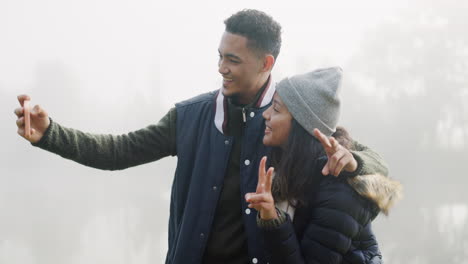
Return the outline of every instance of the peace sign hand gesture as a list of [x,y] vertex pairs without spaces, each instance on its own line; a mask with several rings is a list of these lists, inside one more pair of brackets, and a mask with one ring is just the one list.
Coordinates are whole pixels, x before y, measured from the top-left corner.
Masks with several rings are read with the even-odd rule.
[[325,151],[328,158],[327,162],[322,170],[322,175],[327,175],[331,174],[337,177],[343,169],[348,172],[354,172],[358,168],[358,164],[356,160],[350,151],[338,143],[338,141],[333,137],[328,138],[318,129],[314,129],[313,134],[314,132],[315,137],[320,141]]
[[267,171],[265,170],[267,157],[262,157],[259,167],[258,182],[257,187],[255,193],[247,193],[245,196],[246,201],[249,203],[248,207],[256,209],[259,213],[261,219],[266,220],[274,219],[278,218],[273,197],[271,191],[272,183],[272,179],[274,171],[274,167],[270,167]]

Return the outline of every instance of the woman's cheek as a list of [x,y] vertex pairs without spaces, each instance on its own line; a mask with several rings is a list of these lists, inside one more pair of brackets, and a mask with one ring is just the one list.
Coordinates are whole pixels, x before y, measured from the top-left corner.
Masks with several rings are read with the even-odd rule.
[[267,146],[272,146],[271,133],[269,134],[265,134],[263,138],[263,144]]

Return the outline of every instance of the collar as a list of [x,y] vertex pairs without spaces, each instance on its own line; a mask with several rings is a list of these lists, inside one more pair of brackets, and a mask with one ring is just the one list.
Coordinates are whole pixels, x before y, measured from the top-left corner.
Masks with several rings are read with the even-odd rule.
[[[228,101],[226,97],[222,94],[222,87],[217,92],[215,99],[215,115],[214,122],[217,129],[223,134],[225,134],[227,124],[228,116],[228,111],[227,109],[228,105]],[[275,92],[275,84],[270,75],[268,83],[266,87],[253,107],[256,108],[261,108],[267,105],[271,102]]]

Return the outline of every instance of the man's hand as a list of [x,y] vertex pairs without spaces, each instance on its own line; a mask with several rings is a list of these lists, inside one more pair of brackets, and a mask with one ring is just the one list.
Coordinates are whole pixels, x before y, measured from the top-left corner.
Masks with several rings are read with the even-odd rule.
[[262,157],[259,167],[259,172],[257,188],[255,193],[247,193],[245,196],[246,202],[250,203],[247,207],[256,209],[260,213],[260,217],[264,220],[276,219],[278,217],[275,206],[273,197],[271,193],[272,181],[273,174],[274,168],[270,167],[267,172],[265,168],[267,157]]
[[28,95],[19,95],[18,100],[21,106],[21,107],[15,109],[14,112],[17,117],[16,124],[18,128],[17,133],[24,138],[32,143],[38,143],[42,137],[49,126],[50,122],[47,112],[38,105],[33,107],[30,112],[30,132],[28,137],[26,134],[25,128],[24,105],[24,100],[31,100]]
[[313,134],[314,132],[315,137],[320,141],[323,146],[325,151],[328,158],[327,162],[322,170],[322,175],[327,175],[331,174],[337,177],[343,169],[348,172],[353,172],[358,168],[358,164],[354,157],[350,151],[344,147],[340,145],[336,139],[332,137],[327,138],[319,129],[314,129]]

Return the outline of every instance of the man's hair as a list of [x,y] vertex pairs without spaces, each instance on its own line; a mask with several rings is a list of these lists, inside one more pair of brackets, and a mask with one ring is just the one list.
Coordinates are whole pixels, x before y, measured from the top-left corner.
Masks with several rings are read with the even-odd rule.
[[224,21],[226,27],[225,30],[230,33],[240,35],[248,39],[247,45],[254,51],[263,55],[269,52],[276,59],[280,51],[281,45],[281,28],[280,24],[274,21],[272,17],[261,11],[250,9],[245,9],[234,14]]

